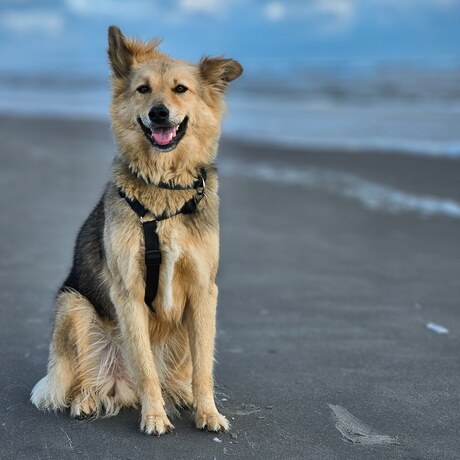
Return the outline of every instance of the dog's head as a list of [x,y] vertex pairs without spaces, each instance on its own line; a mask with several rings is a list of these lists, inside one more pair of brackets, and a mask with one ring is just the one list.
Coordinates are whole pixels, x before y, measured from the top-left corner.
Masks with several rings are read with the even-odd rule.
[[127,156],[129,161],[135,163],[137,168],[157,161],[159,157],[168,156],[168,162],[174,164],[179,160],[194,164],[206,164],[214,158],[220,131],[221,118],[224,111],[223,96],[229,83],[242,73],[242,67],[237,61],[230,59],[205,57],[197,64],[171,58],[158,50],[159,40],[147,42],[125,38],[118,27],[112,26],[109,29],[109,44],[108,51],[112,72],[112,86],[113,94],[111,110],[113,129],[121,154]]

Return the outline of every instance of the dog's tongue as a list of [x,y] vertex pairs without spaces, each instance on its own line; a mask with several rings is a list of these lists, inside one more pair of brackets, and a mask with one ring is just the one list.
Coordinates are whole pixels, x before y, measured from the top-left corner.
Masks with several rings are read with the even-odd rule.
[[157,127],[159,128],[154,128],[152,132],[152,138],[160,145],[166,145],[171,142],[176,133],[176,127]]

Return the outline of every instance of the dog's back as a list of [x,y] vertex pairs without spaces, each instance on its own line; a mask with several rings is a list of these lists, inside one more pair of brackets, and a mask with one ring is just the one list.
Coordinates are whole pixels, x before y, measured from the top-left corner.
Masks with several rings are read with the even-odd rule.
[[58,295],[65,291],[72,290],[79,292],[81,295],[87,298],[101,317],[113,319],[115,312],[113,304],[110,298],[109,287],[104,281],[103,272],[104,265],[106,261],[103,237],[105,216],[104,207],[104,197],[103,195],[82,226],[79,231],[74,249],[73,261],[71,270],[59,291]]

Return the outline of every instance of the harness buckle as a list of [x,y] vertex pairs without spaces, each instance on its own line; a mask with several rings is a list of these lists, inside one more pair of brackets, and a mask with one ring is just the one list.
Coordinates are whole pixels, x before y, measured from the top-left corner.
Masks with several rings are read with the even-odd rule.
[[199,187],[197,187],[197,194],[201,196],[202,194],[203,196],[205,191],[206,185],[206,184],[205,180],[203,176],[201,176],[201,183]]
[[145,261],[146,265],[160,265],[162,261],[162,257],[161,252],[159,249],[153,249],[145,252]]

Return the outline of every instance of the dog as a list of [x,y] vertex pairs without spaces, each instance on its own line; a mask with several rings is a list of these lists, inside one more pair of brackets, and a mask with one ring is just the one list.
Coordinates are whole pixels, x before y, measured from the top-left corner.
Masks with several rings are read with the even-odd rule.
[[75,245],[72,269],[56,296],[56,312],[46,376],[37,383],[31,393],[31,402],[41,410],[63,410],[69,407],[71,416],[79,418],[116,415],[122,407],[141,407],[140,430],[147,434],[161,435],[174,428],[167,415],[170,408],[194,408],[196,428],[217,432],[229,430],[229,422],[216,408],[214,397],[213,364],[218,289],[215,281],[219,260],[218,180],[215,161],[225,105],[224,96],[229,83],[241,75],[243,68],[236,60],[219,57],[203,57],[198,64],[171,58],[158,50],[160,39],[147,42],[125,37],[118,27],[110,26],[108,36],[112,91],[111,114],[112,128],[118,152],[114,159],[112,176],[100,200],[80,229]]

